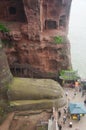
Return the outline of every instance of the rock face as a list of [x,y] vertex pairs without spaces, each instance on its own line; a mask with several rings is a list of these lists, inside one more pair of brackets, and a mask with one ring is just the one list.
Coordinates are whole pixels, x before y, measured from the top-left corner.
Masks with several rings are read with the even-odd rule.
[[[67,38],[68,28],[69,15],[70,11],[71,0],[14,0],[16,1],[10,0],[3,0],[0,5],[0,21],[6,25],[6,27],[8,27],[10,31],[10,33],[2,36],[3,41],[5,44],[8,43],[13,46],[10,49],[6,44],[5,49],[9,62],[10,68],[14,76],[27,77],[46,78],[52,78],[57,79],[59,74],[60,69],[67,69],[71,67],[70,56],[70,46],[69,42]],[[57,42],[53,39],[60,36],[63,40],[62,39],[60,43],[54,43]]]
[[11,73],[10,72],[10,71],[7,60],[6,56],[2,47],[1,40],[0,43],[0,100],[6,98],[6,94],[7,96],[6,92],[6,88],[7,84],[11,81],[12,77]]
[[[5,84],[8,83],[11,80],[12,76],[9,69],[8,62],[7,62],[6,56],[3,49],[2,49],[2,46],[1,43],[0,43],[0,79],[2,79],[0,80],[0,84],[1,84],[0,87],[1,87],[2,84]],[[1,42],[1,41],[0,42]]]

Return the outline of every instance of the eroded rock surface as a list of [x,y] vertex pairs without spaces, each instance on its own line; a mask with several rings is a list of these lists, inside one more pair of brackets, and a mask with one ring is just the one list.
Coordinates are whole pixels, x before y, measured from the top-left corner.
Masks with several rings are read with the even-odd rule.
[[[2,47],[0,47],[0,88],[2,84],[5,85],[6,83],[10,83],[9,82],[12,78],[12,76],[10,72],[9,66],[8,65],[7,58],[4,52],[4,48],[3,50]],[[0,40],[0,42],[1,42],[1,41]],[[1,43],[0,45],[1,46]]]
[[[1,1],[0,8],[0,21],[6,25],[9,28],[10,32],[9,34],[3,35],[3,40],[13,46],[10,48],[6,45],[5,48],[11,70],[13,74],[13,75],[23,77],[35,77],[40,78],[38,77],[47,78],[58,78],[59,71],[62,69],[67,69],[71,67],[70,56],[70,47],[69,42],[67,39],[68,26],[69,16],[70,10],[71,0],[20,0],[14,0],[16,1],[8,0],[3,0],[3,2],[0,0]],[[65,38],[66,39],[59,44],[55,44],[55,41],[53,40],[55,36],[60,36]]]

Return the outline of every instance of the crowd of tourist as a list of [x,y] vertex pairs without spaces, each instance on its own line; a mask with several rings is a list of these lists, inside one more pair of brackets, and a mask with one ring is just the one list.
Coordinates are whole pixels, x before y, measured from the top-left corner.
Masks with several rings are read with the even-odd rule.
[[[67,122],[68,127],[71,128],[73,127],[73,123],[71,118],[71,114],[70,116],[68,109],[68,105],[70,101],[70,96],[66,88],[65,94],[67,98],[68,102],[67,106],[60,110],[58,110],[58,126],[59,130],[64,130],[64,126]],[[71,84],[71,87],[74,91],[73,97],[71,98],[75,98],[77,94],[77,93],[81,93],[81,97],[85,96],[83,97],[85,97],[84,100],[85,105],[86,103],[86,97],[84,92],[81,87],[79,82],[77,81],[76,80],[75,84]],[[80,114],[77,114],[77,120],[80,121]],[[81,130],[79,128],[75,128],[75,130]],[[61,121],[60,119],[61,117]]]

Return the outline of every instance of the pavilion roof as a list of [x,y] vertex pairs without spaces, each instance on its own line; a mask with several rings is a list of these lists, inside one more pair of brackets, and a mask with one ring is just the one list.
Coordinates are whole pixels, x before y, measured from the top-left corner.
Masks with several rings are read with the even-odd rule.
[[59,78],[65,80],[76,80],[80,78],[78,75],[78,72],[73,70],[62,70],[60,74]]

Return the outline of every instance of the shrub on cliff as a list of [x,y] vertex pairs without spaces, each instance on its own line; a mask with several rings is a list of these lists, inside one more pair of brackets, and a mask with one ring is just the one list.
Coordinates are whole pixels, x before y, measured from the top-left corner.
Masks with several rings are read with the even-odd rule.
[[0,31],[6,33],[4,32],[9,32],[9,30],[4,24],[0,23]]
[[59,44],[63,43],[63,37],[61,36],[55,36],[54,39],[55,44]]

